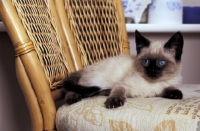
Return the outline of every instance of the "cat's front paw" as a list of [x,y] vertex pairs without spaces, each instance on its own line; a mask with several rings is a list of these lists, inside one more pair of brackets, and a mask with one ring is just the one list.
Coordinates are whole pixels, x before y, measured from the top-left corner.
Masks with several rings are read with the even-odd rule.
[[104,103],[107,109],[108,108],[116,108],[124,105],[126,98],[124,97],[111,97],[107,98],[107,99],[105,103]]
[[183,95],[181,91],[177,89],[173,88],[167,88],[163,91],[162,96],[163,98],[176,99],[182,99]]
[[81,101],[82,97],[81,95],[73,92],[66,94],[65,99],[66,103],[71,104],[75,103],[79,101]]

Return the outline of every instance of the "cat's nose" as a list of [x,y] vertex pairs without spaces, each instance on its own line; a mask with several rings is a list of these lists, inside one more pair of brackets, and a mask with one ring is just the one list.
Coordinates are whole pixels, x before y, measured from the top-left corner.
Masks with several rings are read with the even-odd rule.
[[148,77],[152,79],[155,79],[159,77],[159,76],[158,72],[154,69],[149,69],[147,72]]
[[156,70],[152,69],[148,71],[148,75],[151,76],[156,76],[157,74],[156,75]]
[[150,70],[151,73],[155,73],[155,70],[153,69]]

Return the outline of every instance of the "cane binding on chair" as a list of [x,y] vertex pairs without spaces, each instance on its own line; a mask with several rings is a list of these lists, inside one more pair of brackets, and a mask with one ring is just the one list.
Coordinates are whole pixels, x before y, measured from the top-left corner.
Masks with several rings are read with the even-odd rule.
[[34,47],[31,41],[21,44],[18,44],[21,46],[16,47],[15,50],[15,55],[16,57],[20,55],[22,55],[34,50]]

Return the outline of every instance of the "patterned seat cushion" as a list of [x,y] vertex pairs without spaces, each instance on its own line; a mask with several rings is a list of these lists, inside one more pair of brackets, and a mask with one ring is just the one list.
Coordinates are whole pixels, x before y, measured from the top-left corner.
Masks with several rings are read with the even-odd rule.
[[60,107],[57,112],[56,121],[57,130],[60,131],[122,131],[182,131],[193,131],[200,130],[199,126],[200,108],[200,85],[184,85],[179,88],[182,90],[184,97],[182,100],[173,100],[156,97],[154,98],[128,98],[124,106],[120,107],[116,109],[106,109],[104,104],[106,97],[101,96],[90,98],[84,99],[76,104],[68,105],[66,104]]

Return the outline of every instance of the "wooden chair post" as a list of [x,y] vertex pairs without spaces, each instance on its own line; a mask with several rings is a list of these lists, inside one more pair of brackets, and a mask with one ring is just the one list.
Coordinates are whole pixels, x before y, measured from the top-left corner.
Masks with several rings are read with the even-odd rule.
[[[56,109],[54,100],[60,99],[62,94],[62,90],[56,88],[57,84],[58,84],[71,72],[75,71],[74,64],[71,57],[65,36],[63,34],[61,25],[59,20],[57,14],[53,0],[39,0],[35,3],[31,0],[18,1],[14,0],[0,0],[0,14],[5,25],[8,33],[12,41],[16,54],[16,72],[19,83],[24,95],[29,111],[31,117],[32,125],[32,131],[52,131],[56,129],[55,125],[55,121]],[[36,11],[41,11],[39,13]]]

